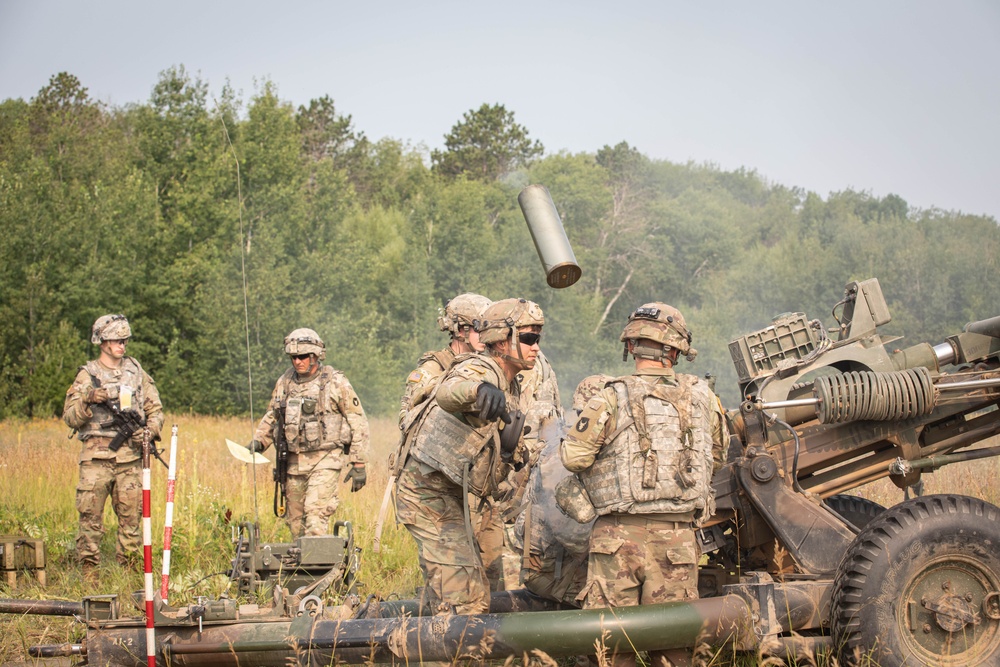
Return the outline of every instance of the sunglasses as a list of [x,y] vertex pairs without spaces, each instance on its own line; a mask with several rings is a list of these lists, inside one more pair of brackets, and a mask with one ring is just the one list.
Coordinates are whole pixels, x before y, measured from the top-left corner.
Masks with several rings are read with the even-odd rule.
[[541,333],[527,332],[519,333],[518,338],[521,343],[530,346],[534,345],[539,343],[541,338]]
[[309,354],[301,354],[297,355],[291,355],[291,358],[295,360],[305,360],[311,357],[313,355]]

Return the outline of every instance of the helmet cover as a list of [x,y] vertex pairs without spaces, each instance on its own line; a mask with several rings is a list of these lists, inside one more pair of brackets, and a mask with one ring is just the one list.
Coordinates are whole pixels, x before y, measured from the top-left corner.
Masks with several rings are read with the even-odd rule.
[[643,305],[638,308],[629,316],[628,321],[620,337],[620,341],[644,339],[649,339],[677,349],[683,354],[687,354],[691,349],[692,336],[686,325],[683,315],[677,309],[662,302],[652,302]]
[[454,337],[461,336],[460,327],[465,326],[473,326],[481,318],[483,311],[493,303],[489,298],[473,293],[465,293],[452,298],[441,311],[437,321],[441,331],[447,331]]
[[124,315],[118,314],[107,314],[98,318],[93,325],[91,339],[92,344],[99,345],[104,341],[111,340],[128,340],[131,336],[131,330],[127,319]]
[[480,341],[487,345],[505,340],[511,337],[516,329],[535,325],[544,326],[544,316],[542,310],[538,304],[524,299],[509,298],[494,302],[484,311],[476,329],[480,335]]
[[284,350],[287,355],[292,356],[306,354],[314,354],[321,360],[325,358],[325,344],[318,334],[314,330],[307,328],[300,328],[293,331],[284,338]]

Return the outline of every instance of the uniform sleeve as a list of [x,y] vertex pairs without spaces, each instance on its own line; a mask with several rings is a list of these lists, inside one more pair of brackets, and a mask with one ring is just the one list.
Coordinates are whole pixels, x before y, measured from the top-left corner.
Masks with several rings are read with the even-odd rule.
[[560,444],[560,456],[565,468],[572,472],[580,472],[592,466],[598,454],[612,432],[617,410],[617,398],[613,389],[607,388],[589,400],[575,423]]
[[439,387],[435,395],[438,405],[447,412],[454,413],[474,412],[479,387],[484,381],[501,387],[499,380],[491,370],[484,365],[473,363],[464,363],[454,367],[449,371]]
[[81,369],[72,384],[67,391],[64,404],[63,419],[68,426],[74,429],[80,429],[90,421],[93,415],[90,405],[84,399],[86,394],[93,385],[90,375],[86,370]]
[[149,374],[142,370],[142,384],[143,408],[146,418],[146,423],[150,433],[150,437],[155,439],[155,437],[161,434],[164,421],[164,417],[162,405],[155,383]]
[[254,434],[253,439],[260,443],[264,450],[268,449],[274,442],[274,430],[276,422],[275,411],[280,407],[278,399],[281,380],[280,378],[272,393],[268,409],[260,421]]
[[406,415],[413,407],[428,398],[435,382],[442,373],[440,366],[436,361],[430,361],[419,365],[407,378],[403,396],[401,400],[398,422],[401,428]]
[[370,453],[370,430],[367,418],[358,396],[350,383],[345,376],[338,374],[337,379],[338,408],[347,421],[351,431],[351,440],[349,457],[351,463],[366,463]]

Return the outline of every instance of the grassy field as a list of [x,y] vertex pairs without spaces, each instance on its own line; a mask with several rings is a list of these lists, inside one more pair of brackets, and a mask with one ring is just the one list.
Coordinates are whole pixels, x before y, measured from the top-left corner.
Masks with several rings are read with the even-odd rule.
[[[167,415],[167,441],[171,424],[179,426],[170,601],[174,604],[191,601],[197,594],[216,597],[226,589],[228,577],[212,575],[229,570],[233,553],[232,528],[242,522],[260,520],[263,542],[289,541],[289,529],[272,515],[271,466],[261,465],[254,470],[230,456],[224,439],[247,443],[253,427],[249,420]],[[67,439],[68,430],[60,420],[0,422],[0,534],[29,536],[46,541],[48,586],[43,589],[29,579],[20,577],[14,589],[0,583],[0,597],[38,598],[78,601],[85,595],[115,593],[125,596],[142,589],[142,575],[118,568],[114,559],[114,516],[108,507],[100,585],[86,585],[73,558],[78,516],[74,506],[79,441]],[[341,486],[341,505],[335,518],[352,521],[358,546],[362,546],[361,592],[412,597],[420,580],[414,545],[406,532],[389,520],[383,533],[381,555],[370,553],[375,521],[387,479],[386,458],[396,443],[397,431],[392,419],[372,419],[373,458],[366,487],[360,493],[350,494],[347,484]],[[61,617],[4,617],[0,625],[7,629],[0,636],[0,664],[29,660],[25,651],[30,644],[79,641],[81,626]],[[958,492],[1000,504],[1000,487],[996,484],[1000,463],[996,458],[949,466],[925,477],[924,493]],[[154,462],[152,495],[153,505],[154,580],[158,583],[165,508],[166,469]],[[857,494],[889,507],[903,499],[903,493],[885,479],[858,490]],[[702,664],[732,664],[708,656]],[[749,664],[782,664],[766,661]]]

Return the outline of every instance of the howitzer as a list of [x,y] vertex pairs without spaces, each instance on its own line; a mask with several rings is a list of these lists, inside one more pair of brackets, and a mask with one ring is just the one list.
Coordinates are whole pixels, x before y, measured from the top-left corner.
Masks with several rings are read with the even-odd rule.
[[274,484],[274,490],[273,511],[276,517],[285,518],[287,510],[287,497],[288,453],[288,445],[285,433],[284,414],[284,408],[279,408],[274,410],[275,420],[274,441],[276,450],[275,463],[272,473]]
[[[734,340],[730,347],[745,400],[730,416],[734,427],[728,462],[714,477],[717,511],[697,534],[704,556],[699,567],[700,600],[615,609],[569,610],[521,591],[493,595],[489,614],[428,617],[417,601],[324,606],[320,599],[283,594],[271,608],[207,599],[184,608],[157,607],[157,664],[280,665],[286,661],[368,663],[474,658],[497,659],[536,648],[555,658],[590,653],[604,630],[609,651],[663,650],[707,643],[742,651],[783,655],[839,652],[843,665],[862,655],[881,667],[995,667],[1000,654],[1000,509],[978,498],[949,493],[914,498],[887,508],[844,492],[885,477],[905,488],[928,471],[963,460],[996,455],[1000,446],[974,447],[1000,434],[1000,317],[974,322],[942,342],[897,348],[877,331],[890,317],[876,280],[848,283],[833,333],[801,314],[783,316],[766,328]],[[143,621],[110,613],[119,606],[99,598],[83,604],[88,636],[84,644],[31,647],[32,656],[85,655],[88,664],[142,664],[145,648]],[[11,601],[0,601],[0,611],[24,612]]]

